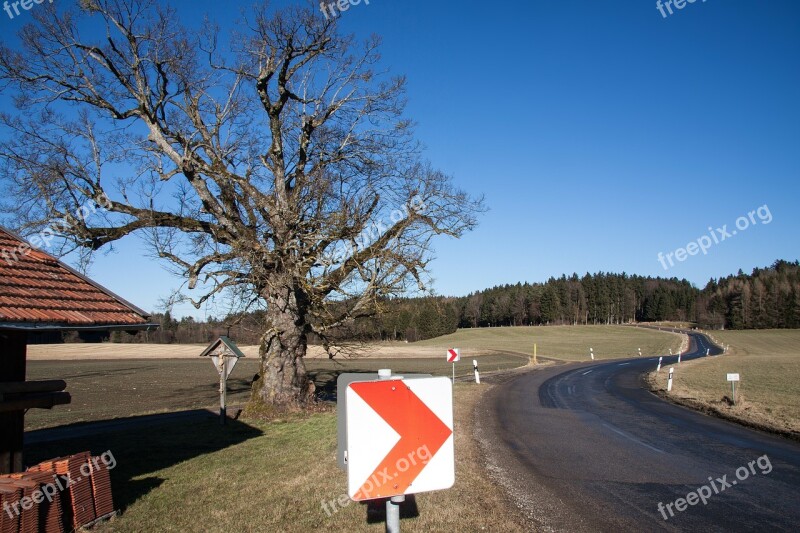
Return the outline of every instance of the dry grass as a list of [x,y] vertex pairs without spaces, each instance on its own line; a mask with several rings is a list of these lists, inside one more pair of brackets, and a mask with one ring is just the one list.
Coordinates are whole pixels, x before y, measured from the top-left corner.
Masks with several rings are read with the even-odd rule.
[[[768,330],[764,331],[735,331],[713,332],[713,336],[719,343],[730,344],[730,350],[726,355],[701,359],[676,365],[674,385],[671,397],[679,401],[753,425],[767,428],[778,432],[800,436],[800,350],[800,330]],[[741,379],[736,388],[736,406],[731,405],[731,384],[726,381],[726,373],[740,373]],[[650,375],[656,389],[666,390],[667,374],[663,369],[659,376]]]
[[673,328],[686,329],[690,329],[695,328],[696,324],[692,322],[680,321],[659,321],[654,322],[649,322],[645,325],[653,326]]
[[462,348],[462,357],[488,350],[498,350],[533,355],[533,344],[537,344],[538,356],[574,361],[590,360],[588,349],[592,348],[597,359],[605,359],[631,357],[637,356],[640,347],[644,356],[666,354],[670,349],[677,350],[681,344],[681,336],[673,333],[623,326],[549,326],[547,327],[516,327],[461,329],[453,334],[415,343],[416,346],[434,347],[441,350],[451,347]]
[[[57,360],[74,361],[140,359],[195,359],[205,349],[206,345],[146,344],[80,343],[76,344],[34,345],[28,346],[28,360]],[[444,352],[437,348],[421,346],[417,344],[401,342],[382,342],[349,347],[347,353],[362,358],[378,358],[382,359],[393,358],[427,358],[444,357]],[[308,347],[307,359],[327,359],[328,355],[321,347],[312,345]],[[247,357],[259,358],[259,347],[252,345],[238,346]]]
[[[330,514],[325,511],[322,503],[337,500],[345,493],[346,474],[337,467],[335,458],[336,440],[335,413],[318,413],[279,421],[237,420],[222,429],[214,418],[198,423],[177,423],[151,431],[125,431],[30,448],[28,462],[88,449],[98,454],[111,449],[119,465],[111,472],[117,504],[124,512],[119,518],[98,528],[99,532],[181,531],[223,532],[232,531],[384,531],[383,522],[369,521],[366,505],[351,503]],[[392,360],[356,359],[340,367],[326,361],[309,362],[322,381],[329,383],[338,371],[390,366],[397,372],[447,373],[443,349],[457,343],[465,357],[495,349],[523,354],[523,358],[506,355],[484,356],[480,364],[485,371],[492,361],[501,369],[524,364],[533,342],[539,343],[540,354],[565,358],[586,358],[585,351],[592,345],[599,358],[632,356],[640,346],[645,354],[665,352],[681,343],[679,336],[627,327],[557,328],[507,328],[461,331],[452,336],[409,346],[442,355],[434,359]],[[206,360],[150,360],[106,361],[32,361],[29,374],[66,378],[78,401],[71,408],[84,407],[86,419],[94,419],[107,408],[117,412],[143,409],[153,403],[169,411],[216,399],[213,369]],[[482,455],[472,436],[472,417],[475,406],[489,386],[458,382],[455,388],[456,485],[450,490],[421,494],[415,499],[419,516],[402,520],[403,531],[485,531],[524,532],[526,523],[502,491],[488,480]],[[233,387],[244,395],[257,358],[247,358],[234,373]],[[82,398],[77,394],[79,382],[81,391],[100,395]]]
[[[395,342],[372,343],[352,349],[359,359],[416,358],[435,358],[444,357],[446,349],[454,347],[461,348],[463,357],[474,357],[504,351],[532,355],[534,342],[538,345],[538,355],[568,360],[582,360],[588,358],[589,347],[593,348],[597,359],[628,357],[636,356],[640,347],[644,355],[660,354],[679,347],[678,336],[671,333],[621,326],[549,326],[545,327],[513,327],[462,329],[453,334],[415,343]],[[83,361],[133,359],[194,359],[206,346],[197,345],[114,344],[96,344],[32,345],[28,347],[28,360],[78,360]],[[318,346],[309,346],[308,359],[327,359],[327,354]],[[258,346],[239,346],[247,357],[258,358]]]
[[[346,475],[335,465],[336,436],[335,413],[319,413],[275,422],[237,421],[222,429],[213,418],[201,423],[177,424],[154,431],[117,433],[29,448],[28,462],[85,449],[98,453],[111,449],[118,465],[111,473],[117,505],[125,512],[118,518],[97,528],[98,532],[178,531],[183,532],[274,531],[297,532],[313,530],[352,531],[384,531],[383,522],[368,523],[367,506],[351,502],[330,515],[322,506],[345,493]],[[681,364],[677,369],[675,395],[706,398],[711,403],[730,393],[723,376],[728,372],[741,372],[743,399],[736,415],[764,412],[779,420],[791,420],[795,430],[800,406],[796,384],[800,378],[800,331],[782,332],[724,332],[716,336],[734,347],[732,354]],[[473,409],[489,386],[460,383],[455,386],[456,485],[450,490],[417,495],[418,516],[402,520],[403,532],[452,531],[525,531],[525,520],[487,478],[480,453],[471,434]],[[535,332],[540,346],[551,347],[550,355],[568,353],[587,342],[593,342],[597,353],[629,350],[631,343],[660,353],[680,342],[676,337],[630,328],[504,328],[469,332],[471,337],[460,332],[451,338],[466,349],[483,350],[490,344],[509,351],[523,351]],[[174,372],[165,372],[173,364],[189,361],[164,361],[152,366],[153,375],[162,375],[164,385],[179,378],[187,366],[174,366]],[[86,378],[100,383],[116,375],[120,383],[132,380],[139,372],[127,372],[122,366],[112,373],[100,369]],[[427,342],[436,349],[449,345],[448,339]],[[394,365],[418,365],[423,363],[394,361]],[[213,378],[199,390],[213,389]],[[197,366],[197,372],[213,371],[209,368]],[[334,370],[320,367],[320,373]],[[548,336],[557,331],[561,338]],[[657,379],[665,380],[665,371]]]
[[[367,506],[351,502],[335,512],[326,513],[322,504],[341,497],[346,491],[346,473],[337,467],[335,456],[336,442],[335,413],[323,413],[280,422],[238,421],[223,429],[213,419],[206,423],[177,425],[157,431],[119,434],[94,437],[90,443],[78,440],[58,445],[58,451],[40,447],[28,453],[31,460],[91,447],[96,451],[112,450],[118,466],[111,471],[117,505],[125,511],[120,517],[100,527],[96,531],[134,532],[151,531],[167,532],[332,531],[384,531],[383,522],[367,523]],[[451,490],[421,494],[416,497],[419,517],[402,519],[403,532],[489,531],[524,532],[523,521],[499,490],[488,481],[482,466],[484,462],[473,440],[471,418],[474,407],[487,387],[464,383],[455,386],[456,484]]]

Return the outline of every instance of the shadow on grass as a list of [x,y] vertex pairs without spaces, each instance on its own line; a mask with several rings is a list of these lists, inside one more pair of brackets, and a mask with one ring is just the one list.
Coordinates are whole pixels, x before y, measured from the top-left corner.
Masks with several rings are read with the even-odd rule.
[[360,373],[369,374],[377,378],[377,371],[350,369],[332,370],[325,369],[321,370],[308,371],[309,378],[315,383],[315,394],[318,401],[337,402],[337,380],[339,375],[343,373]]
[[162,484],[165,480],[157,474],[162,470],[182,462],[232,446],[262,435],[262,431],[238,420],[228,420],[225,426],[220,426],[218,417],[206,412],[172,421],[165,415],[161,422],[158,415],[151,416],[148,425],[139,424],[129,429],[119,429],[79,436],[71,436],[69,427],[64,427],[64,438],[26,445],[25,464],[32,465],[44,460],[89,450],[95,456],[110,451],[116,463],[111,473],[113,496],[115,507],[123,511],[134,502]]
[[[383,499],[372,500],[361,503],[367,506],[367,524],[385,523],[386,519],[386,503],[389,498],[381,498]],[[410,519],[419,517],[419,511],[414,493],[406,496],[405,501],[400,504],[400,519]]]

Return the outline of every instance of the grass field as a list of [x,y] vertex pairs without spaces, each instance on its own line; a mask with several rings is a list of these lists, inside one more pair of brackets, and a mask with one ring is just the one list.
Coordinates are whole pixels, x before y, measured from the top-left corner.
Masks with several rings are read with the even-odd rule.
[[[463,357],[472,357],[501,352],[514,352],[528,356],[533,354],[534,342],[538,347],[538,355],[567,360],[589,359],[589,348],[593,348],[598,359],[629,357],[637,355],[639,347],[645,355],[666,354],[670,348],[674,350],[679,346],[678,336],[665,332],[622,326],[550,326],[546,327],[514,327],[462,329],[453,334],[415,343],[395,342],[383,342],[364,345],[357,349],[358,359],[385,359],[442,358],[447,348],[460,347]],[[30,345],[28,349],[28,361],[55,360],[84,361],[122,359],[184,359],[195,360],[204,347],[199,345],[110,344],[96,344]],[[309,346],[307,361],[327,360],[327,354],[318,346]],[[258,358],[258,346],[239,346],[247,357]]]
[[[33,409],[26,416],[26,429],[30,430],[79,422],[102,420],[145,414],[218,407],[218,378],[210,361],[196,357],[191,359],[35,361],[28,361],[28,380],[65,379],[72,397],[72,403],[49,410]],[[334,390],[336,377],[342,372],[376,372],[381,368],[390,368],[396,373],[423,373],[451,376],[452,366],[446,362],[442,351],[442,357],[435,359],[359,359],[336,361],[321,359],[308,359],[306,363],[322,398],[329,397]],[[228,406],[244,405],[249,396],[251,380],[258,370],[258,359],[249,357],[239,361],[228,381]],[[528,365],[528,358],[507,354],[503,355],[485,355],[480,358],[480,370],[486,372]],[[472,361],[463,360],[456,364],[456,376],[472,375]]]
[[[26,417],[26,429],[30,430],[79,422],[102,420],[146,414],[214,407],[218,405],[218,381],[211,363],[196,356],[197,346],[103,345],[80,344],[71,345],[31,346],[33,359],[28,361],[28,380],[65,379],[73,398],[72,403],[52,410],[31,410]],[[395,343],[366,350],[367,354],[406,354],[411,357],[389,359],[369,357],[331,360],[322,358],[307,358],[306,365],[317,385],[321,398],[328,398],[333,390],[336,377],[341,372],[374,372],[381,368],[389,368],[398,373],[427,373],[449,376],[453,368],[444,359],[446,348],[455,347],[462,349],[462,361],[456,364],[456,376],[471,375],[473,357],[478,357],[480,370],[486,372],[527,365],[535,342],[538,346],[538,355],[568,360],[588,360],[588,348],[592,347],[597,359],[636,356],[640,347],[644,355],[666,353],[680,346],[680,336],[668,333],[621,326],[579,326],[575,327],[519,327],[460,330],[455,334],[417,343]],[[245,403],[249,395],[251,380],[258,370],[258,357],[249,354],[239,362],[228,382],[228,403],[232,408]],[[116,359],[96,359],[89,357],[94,351],[108,358],[120,353]],[[58,360],[44,359],[48,354],[57,354]],[[146,354],[147,359],[129,358],[138,354]],[[180,359],[165,358],[175,353]]]
[[499,350],[532,355],[534,343],[537,345],[537,354],[541,356],[573,361],[589,360],[589,349],[592,348],[597,359],[623,358],[637,356],[640,347],[644,356],[652,355],[667,354],[670,349],[674,351],[680,347],[681,337],[675,334],[653,330],[620,326],[550,326],[546,327],[517,327],[462,329],[453,334],[415,343],[415,345],[444,349],[452,347],[462,348],[462,355],[469,355],[469,351]]
[[[150,431],[122,432],[29,447],[26,455],[29,462],[89,449],[97,454],[110,450],[117,464],[111,473],[115,505],[124,512],[121,516],[95,529],[99,532],[231,532],[384,531],[383,522],[364,505],[351,502],[331,509],[331,500],[346,500],[346,474],[336,466],[336,422],[334,413],[321,413],[278,422],[232,421],[223,429],[215,420],[162,426]],[[522,532],[524,522],[498,489],[491,484],[483,470],[483,461],[472,438],[471,417],[474,406],[488,386],[457,382],[455,389],[455,410],[456,484],[451,490],[420,494],[414,500],[419,516],[402,520],[403,531],[489,531]],[[328,513],[322,506],[327,501]]]
[[[800,330],[766,330],[762,331],[716,331],[711,333],[718,343],[729,344],[730,349],[727,355],[696,360],[676,366],[672,396],[681,401],[755,425],[762,425],[778,431],[800,435],[800,336]],[[739,373],[742,381],[737,384],[737,406],[730,405],[731,386],[726,380],[726,373]],[[666,373],[662,371],[655,382],[658,389],[666,389]]]
[[[116,504],[124,514],[96,531],[211,531],[384,531],[380,517],[361,504],[349,503],[336,512],[326,513],[322,503],[342,499],[347,477],[335,464],[336,432],[334,411],[270,422],[236,419],[223,429],[213,417],[200,423],[174,422],[149,431],[129,430],[27,447],[26,463],[88,449],[97,454],[111,450],[118,465],[111,471]],[[147,359],[28,361],[28,379],[65,378],[74,403],[51,410],[31,410],[25,418],[28,429],[152,413],[214,407],[218,402],[216,374],[209,361],[196,358],[168,359],[156,357]],[[586,359],[589,345],[600,358],[634,356],[638,348],[648,355],[676,349],[682,339],[676,335],[626,327],[559,328],[507,328],[461,331],[449,337],[408,345],[409,352],[442,354],[435,358],[389,359],[362,358],[335,362],[323,359],[306,360],[321,393],[329,393],[338,373],[390,368],[396,373],[426,373],[449,376],[452,367],[444,361],[444,348],[458,346],[465,360],[456,365],[457,375],[472,374],[471,355],[502,352],[479,357],[482,372],[527,365],[533,342],[539,343],[539,355],[569,359]],[[456,485],[450,490],[418,495],[408,509],[411,516],[403,521],[403,531],[524,531],[524,521],[487,477],[480,453],[472,437],[471,414],[488,385],[455,384]],[[249,357],[239,362],[229,381],[229,405],[244,404],[259,360]]]

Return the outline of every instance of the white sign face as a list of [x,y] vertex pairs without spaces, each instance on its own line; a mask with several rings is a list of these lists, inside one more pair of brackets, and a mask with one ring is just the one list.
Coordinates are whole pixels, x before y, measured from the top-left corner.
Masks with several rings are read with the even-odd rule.
[[[223,357],[223,361],[225,365],[225,375],[226,379],[230,375],[238,361],[238,357]],[[223,369],[221,369],[219,356],[215,355],[211,357],[213,363],[219,374],[221,374]]]
[[455,349],[449,349],[447,353],[447,362],[453,363],[456,362],[460,361],[460,351],[461,350],[453,348]]
[[346,412],[348,496],[355,501],[361,501],[451,488],[455,481],[452,386],[451,381],[444,377],[396,379],[350,383],[346,390]]
[[731,382],[734,381],[740,381],[740,374],[738,373],[728,373],[727,376],[727,381]]

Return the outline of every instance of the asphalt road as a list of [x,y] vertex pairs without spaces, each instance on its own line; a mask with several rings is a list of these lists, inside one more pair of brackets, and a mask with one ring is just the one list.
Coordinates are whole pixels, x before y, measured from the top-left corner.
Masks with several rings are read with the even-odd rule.
[[[529,372],[509,379],[491,391],[481,409],[479,435],[489,454],[489,465],[531,520],[531,530],[578,531],[797,531],[800,526],[800,443],[757,431],[673,405],[647,391],[642,374],[656,368],[658,357],[619,361],[563,365],[543,371]],[[712,355],[719,352],[706,337],[692,333],[690,350],[683,360],[704,356],[709,348]],[[677,357],[664,357],[664,371],[677,364]]]

